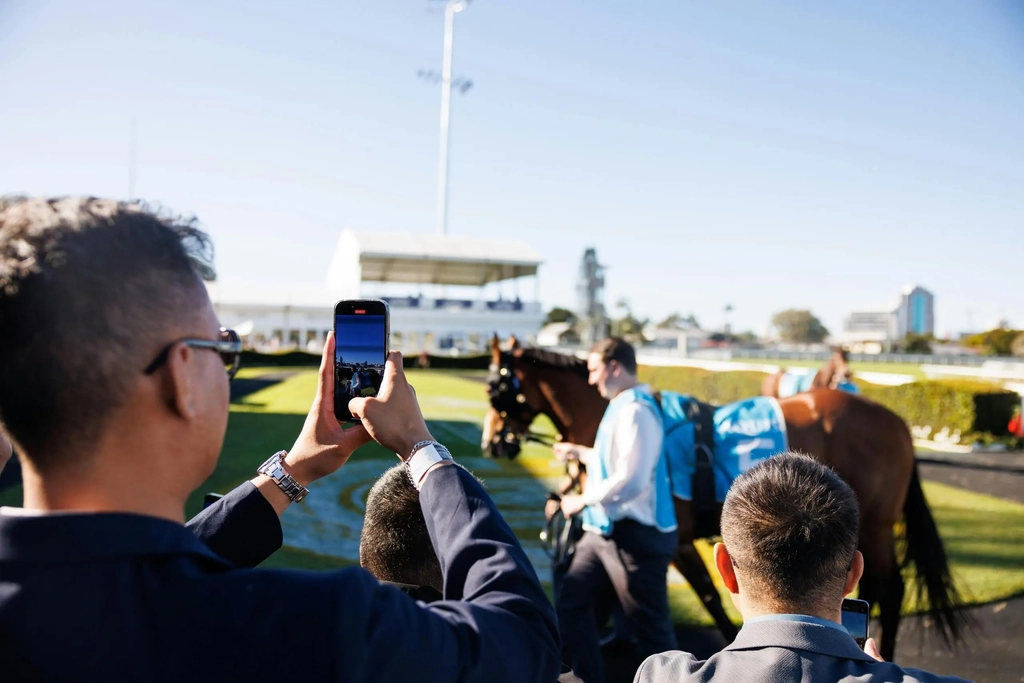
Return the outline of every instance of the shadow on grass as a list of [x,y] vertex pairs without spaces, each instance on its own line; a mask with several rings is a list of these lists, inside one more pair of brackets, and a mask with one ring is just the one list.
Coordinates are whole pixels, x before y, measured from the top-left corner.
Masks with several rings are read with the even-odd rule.
[[[382,473],[399,462],[398,457],[372,442],[358,450],[338,472],[309,486],[311,494],[301,503],[291,506],[282,518],[287,548],[269,562],[275,566],[318,568],[355,563],[358,559],[358,544],[367,493]],[[433,435],[451,451],[456,460],[481,479],[505,518],[522,542],[543,581],[550,577],[550,564],[537,538],[543,523],[543,507],[548,488],[515,461],[498,461],[480,457],[480,426],[475,423],[457,420],[430,420],[428,425]],[[201,510],[203,495],[209,492],[223,493],[254,476],[256,468],[275,451],[290,449],[305,420],[305,415],[232,411],[223,448],[215,471],[187,500],[186,515],[191,516]]]
[[296,374],[296,371],[281,371],[277,372],[268,372],[257,377],[249,378],[234,378],[230,384],[230,403],[235,404],[245,403],[251,406],[258,406],[262,404],[246,402],[242,399],[252,394],[280,383]]

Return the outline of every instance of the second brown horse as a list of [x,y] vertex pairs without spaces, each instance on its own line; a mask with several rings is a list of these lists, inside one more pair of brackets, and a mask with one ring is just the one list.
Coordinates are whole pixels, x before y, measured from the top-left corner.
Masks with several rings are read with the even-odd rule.
[[[821,369],[816,372],[809,389],[827,388],[834,389],[838,388],[840,384],[849,382],[852,378],[852,372],[849,366],[849,357],[847,349],[835,347],[829,360]],[[780,383],[786,372],[780,371],[768,375],[762,384],[761,395],[780,398],[779,390]]]

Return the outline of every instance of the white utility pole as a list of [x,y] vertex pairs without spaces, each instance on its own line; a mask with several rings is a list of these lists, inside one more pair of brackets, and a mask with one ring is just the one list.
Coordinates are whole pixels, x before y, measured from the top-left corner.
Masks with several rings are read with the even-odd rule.
[[440,143],[438,178],[437,219],[438,233],[442,235],[447,233],[448,169],[450,102],[451,98],[453,29],[454,15],[466,8],[467,0],[448,0],[445,10],[445,20],[442,75],[441,84]]

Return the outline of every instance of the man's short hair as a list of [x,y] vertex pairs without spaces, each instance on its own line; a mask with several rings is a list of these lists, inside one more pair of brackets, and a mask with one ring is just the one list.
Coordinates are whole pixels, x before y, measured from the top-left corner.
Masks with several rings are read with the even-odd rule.
[[433,588],[443,593],[443,581],[441,567],[428,533],[417,490],[405,465],[399,464],[386,471],[369,491],[359,550],[360,564],[379,580]]
[[637,375],[637,362],[634,348],[630,343],[619,337],[610,337],[597,342],[592,348],[590,353],[599,355],[602,361],[606,365],[615,360],[628,372],[633,375]]
[[844,584],[858,543],[859,507],[854,491],[831,469],[804,455],[785,453],[763,461],[737,478],[727,494],[722,512],[721,525],[723,542],[748,585],[746,591],[787,605],[818,606],[842,597]]
[[159,215],[141,204],[84,197],[50,199],[0,198],[0,421],[21,452],[41,471],[65,465],[67,455],[93,443],[116,408],[125,402],[130,386],[155,355],[175,321],[194,313],[203,288],[201,278],[212,279],[212,247],[206,235],[195,226],[195,221]]

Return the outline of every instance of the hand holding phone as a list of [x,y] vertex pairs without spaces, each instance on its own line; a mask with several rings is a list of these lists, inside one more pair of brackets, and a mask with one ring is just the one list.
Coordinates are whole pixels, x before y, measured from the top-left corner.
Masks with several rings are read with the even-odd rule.
[[335,392],[334,401],[334,413],[339,422],[358,422],[350,411],[348,404],[351,399],[361,397],[374,397],[379,392],[384,373],[389,343],[389,310],[386,302],[378,300],[343,300],[336,303],[334,329],[335,335],[334,369]]
[[859,647],[863,649],[868,636],[868,630],[870,606],[866,601],[857,599],[844,599],[841,612],[842,624],[857,643]]
[[350,407],[355,416],[360,419],[367,432],[381,445],[395,453],[404,461],[408,458],[414,445],[421,441],[433,440],[422,415],[414,389],[408,382],[403,370],[401,353],[391,352],[388,357],[384,381],[377,397],[359,397],[352,400]]

